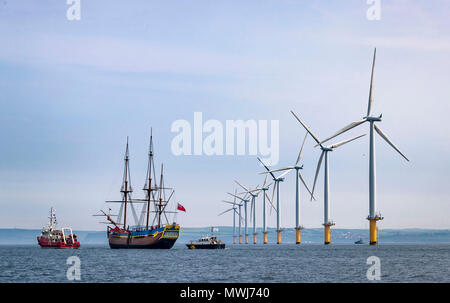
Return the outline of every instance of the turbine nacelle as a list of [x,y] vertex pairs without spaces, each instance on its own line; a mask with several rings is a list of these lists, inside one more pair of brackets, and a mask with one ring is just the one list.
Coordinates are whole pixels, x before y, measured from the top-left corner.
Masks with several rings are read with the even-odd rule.
[[382,115],[381,113],[379,117],[374,117],[368,116],[370,117],[364,117],[363,119],[369,122],[378,122],[382,121]]

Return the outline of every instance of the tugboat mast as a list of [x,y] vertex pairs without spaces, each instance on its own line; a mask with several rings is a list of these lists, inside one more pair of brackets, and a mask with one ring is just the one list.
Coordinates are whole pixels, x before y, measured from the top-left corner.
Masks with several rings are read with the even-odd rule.
[[52,231],[53,229],[53,224],[54,222],[56,226],[56,216],[55,216],[53,211],[54,211],[53,207],[51,207],[50,212],[49,220],[50,218],[49,225],[49,230]]

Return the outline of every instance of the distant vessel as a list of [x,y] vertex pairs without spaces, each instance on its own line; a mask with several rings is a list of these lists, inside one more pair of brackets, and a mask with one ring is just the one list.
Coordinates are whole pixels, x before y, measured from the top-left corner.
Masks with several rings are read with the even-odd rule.
[[358,239],[360,240],[353,242],[356,244],[364,244],[364,242],[362,238]]
[[[220,240],[218,240],[216,236],[212,234],[210,235],[206,235],[195,241],[191,241],[185,245],[190,249],[223,249],[225,248],[225,244]],[[211,231],[211,233],[213,233],[215,229],[212,226]]]
[[[107,227],[107,235],[110,248],[124,248],[169,249],[173,246],[179,236],[180,230],[180,226],[174,222],[169,224],[167,213],[177,213],[177,211],[169,211],[165,209],[174,193],[173,189],[164,187],[163,172],[163,167],[161,164],[161,170],[159,186],[155,183],[156,176],[153,163],[153,151],[152,134],[150,137],[150,147],[146,181],[143,189],[146,193],[145,199],[131,199],[132,188],[130,181],[128,138],[126,147],[123,183],[121,188],[122,200],[118,201],[106,201],[120,204],[117,222],[111,218],[113,216],[102,211],[102,215],[109,221],[105,223],[112,225]],[[134,218],[137,224],[134,226],[127,225],[127,210],[130,206]],[[134,205],[138,203],[144,204],[143,205],[140,217],[138,220]],[[154,213],[153,220],[154,221],[150,222],[150,213]],[[170,190],[170,195],[166,199],[166,191]]]
[[49,226],[43,228],[41,234],[37,237],[38,243],[42,248],[80,248],[80,242],[77,241],[77,236],[73,233],[72,229],[67,227],[60,229],[55,229],[57,224],[56,217],[53,207],[50,210],[50,218]]

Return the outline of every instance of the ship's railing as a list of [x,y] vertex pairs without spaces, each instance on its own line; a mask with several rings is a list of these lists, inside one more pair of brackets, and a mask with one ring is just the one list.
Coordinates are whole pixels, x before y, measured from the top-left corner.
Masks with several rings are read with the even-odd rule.
[[68,227],[64,227],[66,228],[62,228],[62,237],[65,244],[67,244],[66,239],[66,237],[65,232],[63,231],[68,230],[69,232],[69,234],[67,236],[70,236],[72,241],[72,244],[75,244],[75,242],[72,229]]

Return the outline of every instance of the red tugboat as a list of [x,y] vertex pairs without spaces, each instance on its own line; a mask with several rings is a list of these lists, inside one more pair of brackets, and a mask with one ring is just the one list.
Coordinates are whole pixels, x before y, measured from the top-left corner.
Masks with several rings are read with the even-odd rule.
[[77,241],[77,236],[73,233],[71,228],[54,229],[54,225],[56,227],[57,222],[53,207],[51,207],[49,220],[50,218],[49,226],[43,228],[41,234],[37,237],[38,243],[42,248],[79,248],[81,243]]

